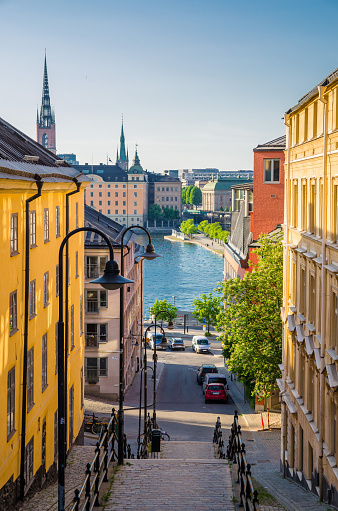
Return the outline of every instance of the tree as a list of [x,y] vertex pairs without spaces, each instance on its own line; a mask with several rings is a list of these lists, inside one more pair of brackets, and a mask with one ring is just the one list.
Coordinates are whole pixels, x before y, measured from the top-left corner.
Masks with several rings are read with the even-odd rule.
[[217,330],[222,332],[220,337],[224,342],[223,354],[228,359],[227,364],[230,370],[236,372],[242,380],[249,384],[253,395],[260,395],[268,398],[276,387],[276,378],[280,377],[280,371],[278,366],[282,361],[282,324],[280,316],[280,308],[282,304],[283,272],[282,268],[283,258],[282,242],[263,234],[259,239],[260,247],[254,251],[258,256],[258,263],[252,265],[254,271],[246,273],[242,281],[238,278],[224,281],[219,288],[224,302],[224,307],[217,318]]
[[196,206],[202,203],[202,193],[200,189],[196,186],[194,186],[191,190],[190,192],[189,201],[191,205],[196,205]]
[[221,311],[221,298],[213,296],[211,292],[208,294],[202,294],[198,297],[193,300],[192,304],[194,308],[193,315],[198,321],[202,322],[204,317],[208,327],[208,334],[210,331],[210,325],[216,325],[217,321],[217,316]]
[[182,204],[186,204],[186,187],[183,187],[182,190]]
[[193,234],[198,233],[198,230],[194,224],[193,220],[192,219],[188,219],[188,220],[183,221],[180,226],[181,231],[185,234],[190,236]]
[[210,223],[206,220],[202,220],[198,226],[198,228],[201,232],[205,232],[205,230],[206,226]]
[[[166,300],[162,300],[156,300],[153,306],[149,309],[150,315],[151,315],[157,316],[155,315],[161,311],[165,311],[169,313],[172,319],[176,318],[177,316],[177,307],[175,307]],[[169,321],[170,319],[169,315],[167,314],[158,314],[157,318],[157,322],[159,320]]]
[[190,199],[190,195],[191,191],[194,186],[192,185],[188,185],[190,186],[186,187],[186,195],[185,200],[187,205],[191,204]]
[[157,220],[162,218],[163,214],[162,210],[160,206],[156,204],[152,204],[149,208],[148,212],[148,216],[149,220]]

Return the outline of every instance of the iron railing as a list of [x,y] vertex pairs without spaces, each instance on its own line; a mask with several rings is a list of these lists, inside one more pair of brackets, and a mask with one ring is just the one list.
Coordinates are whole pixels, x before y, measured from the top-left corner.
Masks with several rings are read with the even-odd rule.
[[257,490],[254,489],[251,474],[251,466],[247,462],[246,458],[245,445],[242,441],[241,428],[238,422],[238,413],[235,409],[234,416],[234,421],[231,427],[231,432],[229,438],[229,443],[226,450],[226,456],[224,450],[224,443],[222,439],[221,424],[219,416],[217,419],[214,434],[214,443],[217,443],[218,447],[218,454],[221,459],[227,457],[233,464],[237,464],[237,483],[240,484],[240,501],[239,506],[244,508],[245,511],[259,511],[260,509]]
[[[103,482],[109,482],[107,477],[109,464],[117,459],[117,453],[115,447],[117,444],[117,429],[118,419],[114,407],[108,424],[103,424],[99,440],[96,445],[94,458],[91,463],[87,464],[83,483],[80,489],[75,489],[75,496],[73,500],[73,504],[69,511],[91,511],[95,507],[100,506],[99,499],[100,488]],[[127,438],[124,434],[124,458],[132,458],[131,450],[130,446],[127,442]]]
[[145,426],[145,430],[141,438],[139,438],[138,445],[138,458],[144,459],[148,458],[148,446],[151,439],[152,424],[152,420],[150,417],[149,412],[148,415],[147,420]]

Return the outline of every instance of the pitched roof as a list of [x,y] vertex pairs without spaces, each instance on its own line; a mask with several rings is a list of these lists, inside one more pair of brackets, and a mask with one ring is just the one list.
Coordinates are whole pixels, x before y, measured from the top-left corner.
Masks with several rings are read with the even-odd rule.
[[257,145],[258,146],[252,150],[254,151],[258,151],[263,150],[261,151],[268,150],[284,150],[286,146],[286,135],[284,135],[280,137],[265,143]]

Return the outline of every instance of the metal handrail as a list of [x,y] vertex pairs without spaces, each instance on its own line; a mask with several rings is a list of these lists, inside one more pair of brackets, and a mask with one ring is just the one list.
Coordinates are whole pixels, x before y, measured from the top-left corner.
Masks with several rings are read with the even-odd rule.
[[[110,419],[108,424],[104,424],[99,440],[96,444],[95,453],[91,463],[87,463],[84,480],[80,489],[75,490],[75,496],[73,500],[73,505],[69,511],[92,511],[93,508],[99,506],[99,494],[102,483],[108,481],[107,473],[110,462],[117,460],[118,456],[115,448],[115,444],[118,440],[115,428],[117,424],[117,416],[113,407]],[[124,456],[129,458],[133,457],[131,451],[130,444],[128,444],[126,435],[124,435]]]
[[234,416],[234,421],[231,427],[231,430],[229,438],[229,442],[225,455],[224,444],[222,437],[221,424],[219,416],[216,422],[213,439],[213,442],[217,444],[217,453],[219,458],[228,458],[233,464],[237,464],[237,483],[240,484],[240,507],[244,507],[245,511],[260,511],[258,492],[254,489],[251,474],[251,465],[247,463],[245,449],[245,445],[242,441],[241,428],[238,422],[238,413],[235,409]]

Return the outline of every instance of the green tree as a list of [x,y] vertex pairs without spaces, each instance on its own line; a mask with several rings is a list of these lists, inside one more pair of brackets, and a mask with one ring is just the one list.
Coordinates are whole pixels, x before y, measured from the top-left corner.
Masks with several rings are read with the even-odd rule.
[[[149,309],[150,315],[151,315],[157,316],[155,315],[161,311],[165,311],[169,313],[172,319],[176,318],[177,316],[177,307],[175,307],[170,303],[166,300],[162,300],[156,300],[153,306]],[[168,314],[158,314],[157,318],[157,322],[159,320],[165,321],[169,321],[170,318]]]
[[186,204],[186,187],[183,187],[182,190],[182,204]]
[[165,207],[164,209],[163,207],[163,212],[164,218],[169,220],[172,219],[178,219],[179,217],[179,211],[169,207]]
[[186,187],[186,202],[184,202],[188,205],[190,205],[191,204],[190,199],[190,195],[191,191],[194,186],[192,185],[188,185],[190,186]]
[[193,234],[198,233],[198,230],[194,224],[193,220],[192,219],[188,219],[188,220],[183,221],[180,226],[181,231],[185,234],[190,236]]
[[198,226],[198,228],[201,232],[205,232],[205,230],[206,226],[210,223],[206,220],[202,220]]
[[208,294],[202,294],[198,297],[193,300],[192,304],[194,308],[193,312],[193,316],[201,322],[203,321],[203,318],[205,318],[208,329],[208,334],[210,331],[210,325],[217,325],[217,316],[221,311],[221,297],[215,297],[210,293]]
[[202,203],[202,193],[200,189],[196,186],[195,186],[191,189],[189,199],[191,205],[195,205],[196,206]]
[[149,220],[157,220],[162,218],[163,217],[163,213],[162,210],[160,206],[156,204],[152,204],[149,208],[148,212],[148,216]]
[[283,251],[281,242],[266,235],[262,235],[259,239],[260,247],[255,250],[259,263],[252,265],[252,272],[247,272],[242,281],[238,278],[224,281],[219,288],[224,302],[224,307],[217,318],[217,330],[222,332],[221,338],[224,342],[223,354],[228,359],[227,364],[230,370],[236,372],[242,380],[249,384],[253,395],[269,396],[276,387],[276,378],[280,377],[280,371],[278,366],[282,361],[282,324],[280,316],[280,308],[282,304],[283,272],[282,268],[283,260]]

